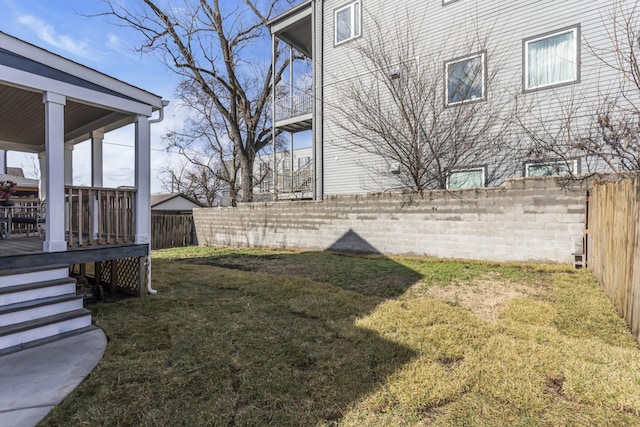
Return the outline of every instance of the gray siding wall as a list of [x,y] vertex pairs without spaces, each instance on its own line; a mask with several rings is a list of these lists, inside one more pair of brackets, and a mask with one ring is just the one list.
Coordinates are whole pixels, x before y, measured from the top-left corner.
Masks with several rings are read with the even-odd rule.
[[288,248],[318,250],[333,249],[371,252],[375,251],[386,254],[413,254],[433,256],[502,261],[540,261],[570,263],[574,252],[581,247],[585,221],[585,192],[583,188],[564,189],[551,178],[520,178],[507,181],[505,187],[485,189],[425,192],[421,194],[385,193],[327,197],[323,202],[279,202],[242,204],[236,208],[206,208],[193,210],[198,241],[201,245],[214,246]]
[[[486,49],[488,74],[496,73],[495,79],[487,89],[488,103],[512,102],[514,96],[536,107],[536,117],[531,119],[532,126],[541,119],[559,126],[560,104],[573,102],[580,110],[576,123],[586,127],[589,113],[595,110],[606,94],[619,92],[620,78],[612,68],[605,65],[594,53],[611,62],[615,61],[611,40],[613,4],[618,2],[599,0],[459,0],[443,5],[441,0],[362,0],[362,37],[334,47],[334,10],[350,3],[350,0],[327,0],[317,4],[317,13],[323,16],[322,82],[323,96],[322,125],[324,160],[324,194],[352,194],[376,191],[387,191],[395,185],[382,173],[372,170],[372,165],[379,165],[381,170],[387,169],[386,160],[345,147],[345,141],[352,137],[344,134],[336,125],[341,119],[337,106],[344,101],[343,83],[352,78],[366,78],[367,68],[354,48],[377,30],[375,24],[391,37],[401,29],[409,27],[415,36],[417,52],[424,64],[430,61],[437,63],[467,55]],[[523,40],[576,25],[580,25],[580,83],[523,94]],[[634,1],[622,1],[623,7],[630,7]],[[581,168],[585,171],[589,165],[583,164]],[[519,136],[516,128],[514,138]],[[520,176],[525,173],[522,166]]]

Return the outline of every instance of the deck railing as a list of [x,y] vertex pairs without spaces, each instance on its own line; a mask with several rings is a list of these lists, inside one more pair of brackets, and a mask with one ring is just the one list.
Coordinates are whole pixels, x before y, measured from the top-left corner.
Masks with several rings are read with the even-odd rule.
[[131,243],[135,241],[135,205],[136,189],[115,189],[69,186],[65,188],[66,206],[65,222],[66,226],[66,239],[69,247],[78,247],[96,245]]

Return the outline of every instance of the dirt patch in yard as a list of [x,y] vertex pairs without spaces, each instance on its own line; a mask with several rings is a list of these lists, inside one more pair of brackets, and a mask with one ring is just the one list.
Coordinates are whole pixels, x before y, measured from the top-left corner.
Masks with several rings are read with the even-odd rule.
[[431,286],[420,293],[424,295],[466,308],[483,320],[494,322],[498,320],[499,315],[507,303],[512,299],[529,297],[539,299],[549,295],[550,289],[544,285],[536,284],[525,284],[501,280],[499,273],[491,273],[480,279],[464,283],[453,284],[445,287],[439,286]]

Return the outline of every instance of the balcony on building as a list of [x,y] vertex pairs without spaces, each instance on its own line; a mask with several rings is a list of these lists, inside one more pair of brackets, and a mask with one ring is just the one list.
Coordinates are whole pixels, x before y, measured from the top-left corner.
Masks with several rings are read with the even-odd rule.
[[[283,79],[274,90],[274,113],[275,121],[274,125],[277,129],[293,133],[312,129],[313,118],[314,94],[312,85],[301,88],[295,86],[294,81],[298,77],[294,71],[297,61],[288,67],[288,72],[284,74]],[[270,21],[269,25],[273,38],[273,52],[276,48],[276,40],[283,42],[289,47],[284,55],[301,55],[307,60],[313,60],[313,35],[312,31],[313,1],[308,1],[293,8]]]

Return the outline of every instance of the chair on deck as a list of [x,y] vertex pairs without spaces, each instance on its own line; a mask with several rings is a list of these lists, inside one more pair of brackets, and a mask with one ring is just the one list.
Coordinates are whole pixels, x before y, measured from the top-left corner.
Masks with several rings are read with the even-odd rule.
[[5,239],[10,236],[9,235],[10,232],[9,227],[9,219],[7,218],[1,218],[0,216],[0,239]]
[[46,224],[45,213],[45,206],[44,201],[36,205],[30,206],[22,206],[14,208],[11,220],[12,224],[17,225],[18,233],[22,234],[22,225],[24,225],[27,236],[28,236],[32,233],[37,233],[39,237],[44,237],[44,225]]

